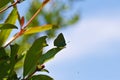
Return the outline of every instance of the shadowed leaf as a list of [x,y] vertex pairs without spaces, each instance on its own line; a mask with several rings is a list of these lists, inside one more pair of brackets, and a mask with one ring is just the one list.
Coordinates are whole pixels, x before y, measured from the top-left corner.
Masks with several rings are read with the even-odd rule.
[[17,54],[19,49],[19,45],[15,44],[16,45],[10,45],[11,50],[10,59],[10,70],[9,77],[12,77],[13,72],[14,74],[14,69],[15,65],[17,62]]
[[44,37],[41,37],[35,40],[33,44],[29,50],[27,52],[24,62],[24,69],[23,76],[26,77],[24,76],[28,75],[34,71],[35,71],[37,64],[41,55],[42,55],[42,51],[43,47],[47,46],[46,40],[46,36],[42,36]]
[[18,29],[15,25],[11,24],[0,24],[0,30],[11,29]]
[[11,1],[9,0],[0,0],[0,8],[4,7],[6,5]]
[[66,45],[66,43],[64,37],[62,33],[60,33],[56,39],[54,41],[54,46],[61,47],[65,47]]
[[54,57],[62,48],[53,48],[41,56],[39,63],[42,64]]
[[9,56],[8,58],[6,51],[5,53],[5,49],[1,47],[0,50],[0,80],[4,80],[2,79],[8,74],[8,70],[11,68],[9,66],[11,65],[7,62],[9,61]]

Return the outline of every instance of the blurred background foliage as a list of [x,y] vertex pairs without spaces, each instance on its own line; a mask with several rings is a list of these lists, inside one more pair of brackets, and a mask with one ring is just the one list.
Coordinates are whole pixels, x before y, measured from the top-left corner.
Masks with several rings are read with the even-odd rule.
[[[25,43],[28,44],[30,44],[35,39],[42,34],[48,35],[49,39],[53,38],[56,34],[57,31],[61,29],[66,29],[64,28],[70,27],[70,25],[74,24],[80,19],[80,15],[79,15],[80,13],[78,3],[80,3],[80,0],[51,0],[50,3],[45,6],[40,13],[32,22],[29,26],[30,27],[32,27],[40,25],[49,24],[53,24],[55,26],[54,29],[47,31],[43,33],[34,34],[30,35],[27,35],[23,36],[16,41],[17,43],[18,41],[21,45]],[[28,10],[25,12],[23,12],[27,15],[24,15],[26,21],[28,21],[34,14],[40,6],[43,0],[31,0],[29,5],[26,6],[29,6]],[[8,9],[7,11],[1,14],[0,15],[0,21],[3,21],[6,17],[5,13],[6,15],[9,11]],[[28,1],[29,0],[24,0],[24,3],[27,3]],[[76,6],[77,4],[77,8]]]
[[[45,34],[49,36],[49,38],[53,38],[56,34],[56,33],[59,29],[63,29],[67,27],[70,27],[70,25],[75,24],[80,18],[79,14],[80,14],[79,10],[76,7],[75,9],[75,4],[79,2],[79,0],[51,0],[51,2],[47,5],[43,9],[40,13],[32,22],[29,26],[30,27],[32,27],[40,25],[49,24],[53,24],[55,26],[54,29],[50,30],[45,32]],[[34,14],[40,6],[40,5],[42,2],[42,0],[32,0],[32,2],[30,3],[28,11],[27,10],[25,18],[27,19],[27,22]],[[33,36],[29,35],[25,36],[24,40],[22,42],[27,40],[28,41],[32,39],[34,37],[35,39],[38,35],[39,37],[41,33],[37,33],[39,34],[31,35]]]

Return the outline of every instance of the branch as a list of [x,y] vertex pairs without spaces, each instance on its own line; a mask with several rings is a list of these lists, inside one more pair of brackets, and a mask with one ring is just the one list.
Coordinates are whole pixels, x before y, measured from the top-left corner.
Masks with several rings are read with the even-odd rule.
[[22,80],[28,80],[31,76],[32,78],[33,74],[37,71],[35,70],[34,72],[27,76],[28,77]]
[[11,6],[6,7],[1,10],[0,9],[0,13],[4,12],[5,11],[11,7],[16,5],[17,4],[21,2],[18,0],[17,1],[10,5]]
[[14,35],[9,41],[7,41],[3,47],[5,48],[6,47],[19,37],[26,31],[22,29],[21,28],[20,33],[19,31],[16,35],[15,33],[15,37]]
[[37,11],[32,17],[26,24],[24,27],[24,30],[32,21],[39,13],[42,9],[50,0],[44,0],[44,1],[40,7]]

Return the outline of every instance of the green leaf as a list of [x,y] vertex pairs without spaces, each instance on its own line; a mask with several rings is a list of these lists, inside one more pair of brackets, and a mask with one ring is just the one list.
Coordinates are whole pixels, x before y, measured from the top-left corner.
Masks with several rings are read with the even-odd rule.
[[7,60],[4,60],[0,61],[0,80],[3,80],[4,77],[8,75],[8,72],[10,68],[9,66],[11,65],[7,62],[10,62]]
[[53,25],[42,25],[44,26],[32,27],[25,32],[24,34],[31,34],[40,32],[52,29]]
[[25,55],[21,54],[18,56],[17,57],[17,62],[21,60],[22,60]]
[[11,1],[9,0],[0,0],[0,8],[1,8],[6,5]]
[[13,71],[12,75],[11,73],[7,80],[19,80],[21,79],[17,78],[17,75],[15,71]]
[[[17,10],[18,9],[13,9],[11,13],[9,15],[5,22],[5,23],[10,24],[15,24],[18,17]],[[12,30],[10,29],[8,30],[1,30],[0,35],[0,47],[5,43],[9,36]]]
[[60,33],[56,39],[54,41],[54,46],[61,47],[65,47],[66,45],[66,43],[64,37],[62,33]]
[[36,75],[32,77],[28,80],[55,80],[49,76],[45,75]]
[[8,73],[9,68],[10,64],[7,62],[9,62],[9,58],[6,52],[5,53],[5,49],[1,47],[0,50],[0,80],[4,80],[3,79]]
[[75,15],[71,18],[71,19],[66,22],[68,24],[66,25],[71,25],[76,23],[79,19],[79,15],[77,14]]
[[14,1],[14,0],[10,0],[12,4]]
[[11,24],[0,24],[0,30],[11,29],[18,29],[15,25]]
[[42,69],[41,72],[45,72],[49,73],[50,72],[46,69]]
[[42,55],[39,61],[40,64],[42,64],[54,57],[61,49],[62,51],[62,48],[52,48],[52,49],[48,51],[44,54]]
[[8,59],[8,57],[7,53],[6,53],[4,48],[2,46],[0,49],[0,61]]
[[65,40],[62,33],[60,33],[56,39],[54,41],[54,46],[58,46],[55,48],[53,48],[49,50],[49,51],[44,54],[43,53],[40,59],[39,63],[42,64],[51,59],[61,50],[66,46]]
[[41,37],[35,40],[33,44],[29,50],[27,52],[24,62],[24,68],[23,75],[24,77],[29,74],[33,72],[34,71],[35,71],[37,64],[41,55],[42,55],[42,51],[43,47],[47,46],[46,39],[48,37],[44,36],[42,37]]
[[17,54],[19,49],[19,45],[15,44],[16,45],[10,45],[11,50],[10,59],[10,70],[9,77],[11,77],[11,73],[12,75],[14,71],[14,67],[17,62]]
[[11,51],[11,53],[10,56],[12,60],[17,54],[19,49],[19,45],[17,44],[13,44],[15,45],[10,45]]

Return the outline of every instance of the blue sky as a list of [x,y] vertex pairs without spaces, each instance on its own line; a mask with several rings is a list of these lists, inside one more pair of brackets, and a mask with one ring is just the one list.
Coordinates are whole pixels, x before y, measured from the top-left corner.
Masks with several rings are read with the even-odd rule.
[[79,22],[76,24],[71,26],[75,26],[73,27],[60,31],[61,32],[63,32],[68,43],[67,42],[67,47],[63,50],[52,60],[46,64],[46,68],[51,72],[47,75],[51,75],[55,80],[120,80],[120,4],[120,0],[84,0],[75,6],[80,5],[80,14],[81,18]]
[[70,28],[62,31],[64,34],[68,42],[66,49],[65,49],[58,54],[54,59],[48,63],[47,64],[48,69],[50,69],[50,75],[52,75],[55,79],[56,80],[120,80],[120,48],[120,22],[120,4],[119,6],[120,0],[85,0],[79,4],[77,5],[81,5],[80,11],[81,19],[77,24],[76,24],[72,26],[76,26],[74,28]]

